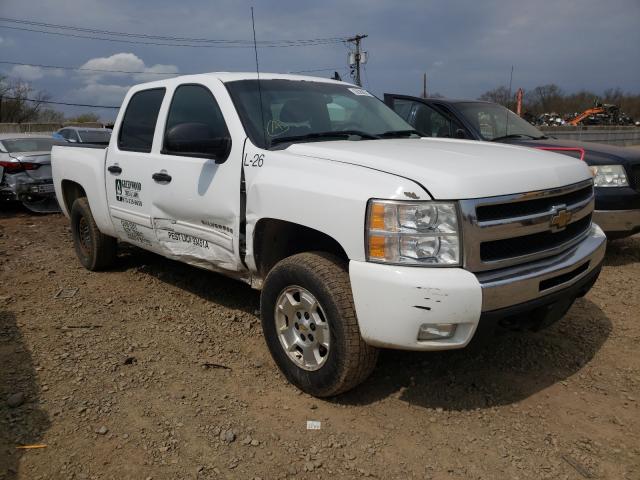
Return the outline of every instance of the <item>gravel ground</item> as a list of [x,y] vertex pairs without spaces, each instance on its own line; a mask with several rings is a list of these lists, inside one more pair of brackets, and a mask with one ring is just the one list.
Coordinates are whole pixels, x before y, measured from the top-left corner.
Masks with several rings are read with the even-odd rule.
[[[277,371],[264,344],[256,314],[259,298],[248,286],[123,245],[116,269],[96,274],[84,270],[74,256],[67,220],[60,215],[39,216],[5,208],[0,217],[0,479],[206,479],[339,478],[528,479],[640,479],[640,357],[637,352],[640,335],[640,236],[611,243],[602,275],[591,293],[577,302],[563,320],[545,332],[499,335],[484,347],[439,353],[383,352],[374,375],[361,387],[331,401],[316,400],[292,388]],[[320,421],[320,430],[307,430],[307,421]],[[70,294],[71,298],[54,298],[61,289]],[[35,449],[17,449],[26,445],[45,445]]]

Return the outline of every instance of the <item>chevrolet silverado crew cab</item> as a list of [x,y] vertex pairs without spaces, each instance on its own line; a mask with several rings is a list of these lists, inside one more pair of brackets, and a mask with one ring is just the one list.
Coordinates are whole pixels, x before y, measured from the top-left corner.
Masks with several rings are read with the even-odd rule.
[[54,146],[52,162],[55,190],[64,213],[70,217],[75,247],[80,262],[90,270],[106,269],[115,261],[118,240],[244,281],[261,290],[261,319],[266,343],[278,367],[292,383],[314,396],[338,395],[363,381],[373,371],[379,347],[423,351],[461,348],[490,326],[541,328],[558,319],[592,286],[600,271],[607,239],[592,219],[594,204],[593,177],[585,163],[560,154],[506,145],[423,137],[384,103],[365,90],[343,82],[301,76],[266,74],[213,73],[169,79],[135,86],[126,95],[108,147],[79,145]]

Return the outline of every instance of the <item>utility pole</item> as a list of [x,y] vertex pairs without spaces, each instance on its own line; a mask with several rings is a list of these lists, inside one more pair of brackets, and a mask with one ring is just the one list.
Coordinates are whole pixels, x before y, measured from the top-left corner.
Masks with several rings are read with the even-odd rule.
[[360,45],[361,47],[361,40],[369,36],[365,34],[363,35],[358,34],[353,37],[348,39],[347,38],[347,42],[355,44],[355,53],[351,53],[349,56],[349,60],[350,66],[355,67],[355,76],[352,71],[356,85],[362,86],[361,79],[360,69],[361,63],[366,63],[366,53],[361,52]]
[[423,76],[423,87],[422,98],[427,98],[427,73],[425,72]]

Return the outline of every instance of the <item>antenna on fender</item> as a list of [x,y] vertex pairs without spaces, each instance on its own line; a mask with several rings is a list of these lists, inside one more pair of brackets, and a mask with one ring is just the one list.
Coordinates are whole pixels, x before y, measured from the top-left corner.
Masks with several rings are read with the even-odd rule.
[[269,147],[268,146],[267,141],[266,128],[264,122],[264,114],[262,98],[261,89],[258,55],[255,28],[254,11],[254,7],[251,7],[251,14],[253,35],[253,39],[255,56],[256,68],[259,99],[260,112],[261,118],[261,126],[265,148]]

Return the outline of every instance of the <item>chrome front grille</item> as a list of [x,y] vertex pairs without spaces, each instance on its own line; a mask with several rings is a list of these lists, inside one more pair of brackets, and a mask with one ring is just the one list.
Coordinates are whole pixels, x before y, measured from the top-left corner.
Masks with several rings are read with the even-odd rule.
[[464,263],[468,270],[476,272],[499,269],[525,263],[559,254],[579,243],[588,233],[591,227],[591,217],[594,206],[593,181],[586,181],[559,188],[504,196],[465,200],[460,202],[463,221]]

